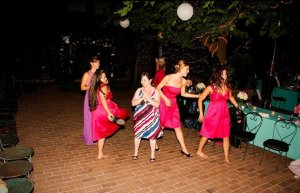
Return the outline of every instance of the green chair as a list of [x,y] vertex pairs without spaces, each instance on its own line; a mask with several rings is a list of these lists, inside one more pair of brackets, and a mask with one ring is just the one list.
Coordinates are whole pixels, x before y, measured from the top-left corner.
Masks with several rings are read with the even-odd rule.
[[32,181],[26,178],[15,178],[11,179],[5,180],[6,186],[8,190],[8,193],[31,193],[33,190],[34,186]]
[[19,139],[17,135],[11,134],[0,134],[0,143],[2,150],[5,147],[12,147],[16,145],[19,141]]
[[280,109],[282,109],[283,108],[286,101],[287,100],[283,97],[277,96],[272,96],[272,100],[274,101],[274,106]]
[[[244,152],[243,160],[245,160],[247,149],[249,143],[252,142],[253,150],[254,155],[255,155],[254,142],[256,135],[261,127],[263,120],[262,116],[256,112],[250,112],[245,115],[245,123],[242,130],[238,129],[237,129],[232,133],[232,137],[239,140],[241,142],[245,143],[246,145]],[[250,121],[254,123],[252,125],[248,124],[248,120],[252,120]]]
[[10,161],[27,159],[27,160],[31,162],[31,158],[33,154],[34,153],[33,148],[29,147],[15,146],[19,141],[19,139],[16,135],[6,134],[1,134],[0,137],[0,159],[5,163]]
[[[279,153],[282,157],[283,152],[285,155],[285,161],[286,163],[287,153],[289,151],[289,147],[291,144],[297,132],[297,126],[293,122],[289,120],[281,119],[282,120],[277,120],[274,124],[273,129],[273,133],[272,138],[268,139],[263,142],[263,151],[261,159],[259,164],[261,164],[266,149],[272,150]],[[278,159],[277,166],[280,159],[280,156]]]
[[24,177],[29,178],[32,170],[33,170],[33,164],[30,162],[26,160],[15,160],[17,161],[13,161],[5,163],[0,164],[0,178],[6,180],[4,179],[8,179],[20,177]]

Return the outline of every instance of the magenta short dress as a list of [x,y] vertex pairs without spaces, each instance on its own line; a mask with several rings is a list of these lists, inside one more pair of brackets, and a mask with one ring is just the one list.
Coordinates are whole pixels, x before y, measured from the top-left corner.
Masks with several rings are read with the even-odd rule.
[[[102,138],[106,138],[110,136],[116,132],[119,128],[120,126],[117,124],[108,120],[107,114],[103,106],[99,95],[98,100],[98,105],[96,109],[91,113],[91,121],[92,133],[93,141],[97,141]],[[124,108],[120,108],[116,103],[111,100],[113,97],[111,91],[109,91],[106,96],[106,99],[107,105],[111,112],[114,116],[124,120],[128,119],[130,115],[128,111]],[[105,84],[102,84],[101,87],[106,86]]]
[[215,90],[215,87],[211,85],[213,91],[210,95],[210,102],[204,118],[200,133],[200,135],[209,138],[213,139],[216,138],[222,138],[229,137],[230,135],[230,115],[229,113],[227,101],[229,97],[229,91],[228,91],[223,95]]

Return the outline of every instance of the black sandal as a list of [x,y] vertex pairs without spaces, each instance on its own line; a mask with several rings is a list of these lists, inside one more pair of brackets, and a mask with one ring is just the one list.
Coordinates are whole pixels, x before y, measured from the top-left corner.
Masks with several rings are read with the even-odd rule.
[[133,161],[134,160],[138,160],[138,156],[132,156]]
[[181,150],[181,154],[186,157],[192,157],[192,155],[190,153],[188,154]]
[[156,153],[157,152],[160,151],[160,148],[155,148]]
[[150,158],[150,162],[153,163],[154,163],[156,159],[154,158]]

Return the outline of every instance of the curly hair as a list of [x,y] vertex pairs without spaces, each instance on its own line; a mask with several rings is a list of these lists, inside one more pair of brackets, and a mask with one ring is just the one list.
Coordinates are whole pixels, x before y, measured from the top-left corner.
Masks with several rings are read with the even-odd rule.
[[91,84],[89,92],[89,109],[90,111],[94,111],[97,107],[98,103],[97,94],[98,96],[98,91],[101,90],[101,86],[102,82],[101,79],[103,75],[104,74],[105,74],[104,70],[99,70],[98,68],[94,74],[91,81]]
[[210,84],[216,86],[217,90],[220,89],[221,89],[222,83],[225,80],[222,78],[222,74],[224,70],[227,72],[227,78],[224,83],[228,89],[229,87],[230,89],[230,83],[229,85],[228,78],[229,76],[227,68],[224,66],[220,66],[216,68],[213,73],[210,79]]

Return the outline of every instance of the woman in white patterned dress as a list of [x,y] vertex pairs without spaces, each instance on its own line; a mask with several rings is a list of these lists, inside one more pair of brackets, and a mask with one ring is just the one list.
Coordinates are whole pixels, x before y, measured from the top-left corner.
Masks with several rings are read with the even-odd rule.
[[142,87],[137,89],[133,97],[132,102],[132,106],[136,106],[134,114],[134,129],[135,137],[134,142],[135,146],[134,153],[132,157],[133,161],[138,159],[138,151],[141,140],[143,138],[149,139],[151,151],[150,160],[151,163],[155,162],[155,150],[156,142],[157,138],[161,137],[163,133],[160,124],[159,103],[160,105],[160,95],[158,91],[152,84],[152,80],[147,72],[143,72],[141,76],[141,81]]

